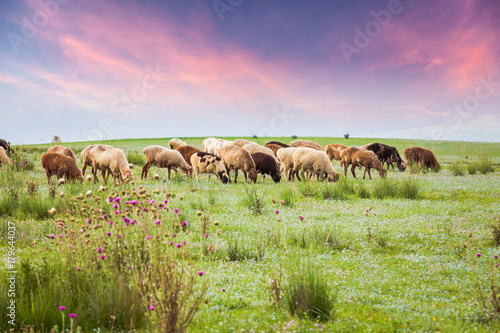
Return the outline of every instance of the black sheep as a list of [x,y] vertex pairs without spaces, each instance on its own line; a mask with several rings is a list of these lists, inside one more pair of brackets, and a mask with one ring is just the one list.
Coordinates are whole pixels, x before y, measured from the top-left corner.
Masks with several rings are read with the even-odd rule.
[[275,159],[271,156],[267,154],[258,152],[251,155],[251,156],[255,163],[257,172],[263,174],[263,182],[266,174],[270,175],[274,182],[276,183],[280,182],[281,178],[281,174],[278,166]]

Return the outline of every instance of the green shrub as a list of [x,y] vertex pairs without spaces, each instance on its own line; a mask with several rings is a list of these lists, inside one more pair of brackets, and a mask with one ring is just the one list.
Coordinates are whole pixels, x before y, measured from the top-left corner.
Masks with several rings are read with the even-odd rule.
[[494,172],[494,167],[493,165],[490,157],[486,155],[482,155],[477,162],[477,170],[483,174]]
[[295,206],[295,202],[297,198],[295,191],[290,187],[288,186],[282,190],[279,197],[282,202],[280,203],[283,205],[291,208]]
[[467,165],[467,170],[470,175],[475,175],[477,172],[478,166],[476,162],[472,162]]
[[298,187],[300,193],[305,197],[314,197],[317,195],[318,191],[317,187],[312,183],[310,182],[305,181],[299,186]]
[[373,194],[376,198],[380,199],[396,197],[398,193],[398,185],[394,179],[388,178],[384,178],[386,179],[380,179],[374,183]]
[[253,186],[249,187],[245,187],[245,195],[241,202],[242,204],[250,210],[256,215],[259,215],[263,213],[264,205],[265,207],[264,199],[263,195],[262,195],[257,192],[257,188]]
[[455,161],[450,167],[450,169],[453,175],[456,176],[462,176],[466,173],[465,172],[464,168],[461,162],[457,161]]
[[288,282],[284,287],[284,303],[288,311],[291,315],[312,320],[328,321],[333,318],[336,301],[336,295],[331,296],[331,288],[320,274],[318,269],[310,264],[303,264],[300,270],[295,266],[289,270],[290,273]]
[[371,194],[370,189],[365,186],[365,182],[359,182],[357,189],[357,195],[361,198],[365,199],[366,198],[370,198]]
[[399,184],[399,195],[404,198],[411,199],[417,199],[420,193],[420,191],[421,187],[416,178],[409,177],[401,180]]
[[346,194],[356,194],[355,183],[354,179],[346,178],[341,177],[337,183],[336,183],[340,191]]
[[337,185],[325,183],[320,189],[319,192],[320,197],[325,200],[333,199],[334,200],[345,200],[347,199],[341,187]]
[[141,166],[141,167],[145,165],[146,161],[145,156],[135,151],[131,151],[127,153],[127,158],[128,162],[133,164],[136,165]]

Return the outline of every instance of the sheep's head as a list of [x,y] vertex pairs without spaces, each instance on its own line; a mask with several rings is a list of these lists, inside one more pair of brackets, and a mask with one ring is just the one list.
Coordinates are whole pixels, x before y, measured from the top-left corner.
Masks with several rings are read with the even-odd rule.
[[225,170],[223,171],[218,172],[218,176],[220,180],[221,180],[223,184],[227,184],[229,181],[229,179],[226,171]]
[[406,165],[403,160],[400,159],[397,163],[398,168],[400,172],[404,172],[406,169]]
[[279,171],[277,172],[273,175],[272,174],[272,178],[275,183],[279,183],[281,179],[281,174]]
[[338,181],[339,177],[339,174],[335,172],[330,172],[328,173],[326,178],[327,178],[329,182],[334,182]]
[[257,180],[257,173],[255,169],[253,169],[249,171],[248,175],[250,180],[254,182],[255,184]]
[[377,169],[378,172],[381,178],[386,178],[387,174],[387,169],[384,167],[380,168],[382,169]]
[[132,171],[130,169],[126,169],[122,174],[122,179],[124,182],[133,181],[134,179],[134,177]]

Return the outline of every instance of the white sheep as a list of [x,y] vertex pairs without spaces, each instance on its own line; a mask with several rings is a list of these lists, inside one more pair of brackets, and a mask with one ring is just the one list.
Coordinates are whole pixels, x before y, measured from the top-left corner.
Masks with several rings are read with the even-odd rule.
[[173,139],[169,141],[169,148],[173,150],[177,150],[178,147],[182,146],[186,146],[187,144],[181,140],[176,138],[173,138]]
[[314,173],[317,177],[317,180],[322,180],[326,178],[330,181],[334,181],[338,180],[339,174],[335,170],[330,160],[324,151],[306,147],[301,147],[294,152],[293,159],[294,159],[293,166],[293,173],[297,174],[300,170],[303,177],[305,172],[308,172],[308,181]]
[[125,154],[123,150],[109,146],[102,145],[98,145],[90,150],[90,154],[92,161],[94,180],[95,184],[97,180],[97,170],[101,170],[104,181],[107,183],[107,179],[104,172],[109,171],[113,176],[113,181],[116,186],[116,179],[125,182],[134,178]]
[[210,154],[218,155],[217,152],[221,145],[224,143],[232,144],[234,142],[230,141],[211,137],[206,139],[205,139],[202,144],[205,152],[212,153]]
[[146,157],[146,163],[142,169],[141,175],[141,179],[147,178],[147,173],[152,164],[153,165],[162,168],[168,168],[168,180],[170,180],[171,169],[181,168],[185,173],[189,175],[191,169],[187,162],[184,159],[181,153],[175,150],[173,150],[160,146],[152,145],[154,146],[149,146],[143,149],[143,152]]
[[[288,147],[284,148],[278,149],[276,153],[278,158],[281,163],[280,171],[283,173],[287,180],[288,181],[294,181],[293,166],[294,164],[293,155],[298,148],[296,147]],[[299,175],[297,173],[297,177],[299,181],[301,180]]]

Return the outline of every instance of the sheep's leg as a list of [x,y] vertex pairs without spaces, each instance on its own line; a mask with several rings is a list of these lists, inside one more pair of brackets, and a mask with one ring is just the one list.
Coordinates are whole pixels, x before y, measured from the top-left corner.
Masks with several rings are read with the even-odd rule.
[[171,170],[171,168],[169,167],[167,167],[168,171],[168,180],[170,180]]
[[231,183],[232,181],[231,180],[230,173],[230,169],[226,167],[227,176],[228,178],[228,182]]
[[208,173],[208,178],[207,183],[210,181],[211,173]]
[[262,182],[264,183],[265,178],[265,174],[263,172],[262,177]]
[[356,166],[357,165],[353,164],[351,166],[351,171],[354,178],[356,178],[355,172],[355,168]]
[[347,177],[348,164],[346,167],[345,163],[343,164],[341,160],[341,166],[343,166],[344,170],[344,175],[346,179]]
[[147,173],[150,166],[149,162],[146,162],[146,163],[142,169],[141,174],[141,179],[145,179],[147,177]]
[[245,171],[243,171],[245,177],[245,181],[246,183],[248,179],[247,176],[247,172]]
[[367,170],[369,177],[369,179],[372,180],[370,169],[371,168],[365,168],[365,173]]
[[52,177],[50,170],[47,169],[46,172],[47,180],[48,178],[48,183],[51,184],[51,175]]
[[98,180],[97,175],[97,167],[93,165],[92,167],[92,171],[94,178],[94,184],[96,184]]
[[104,169],[102,169],[101,172],[101,174],[105,183],[106,185],[107,183],[106,170]]
[[237,183],[238,169],[235,169],[235,176],[234,183],[236,184]]
[[85,176],[86,169],[87,165],[87,163],[84,163],[82,170],[82,175]]

